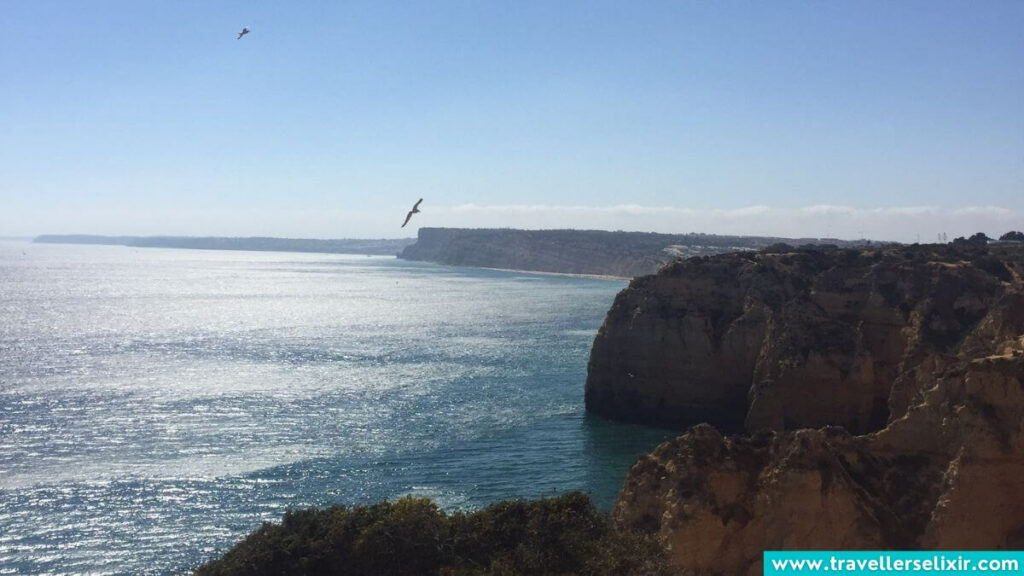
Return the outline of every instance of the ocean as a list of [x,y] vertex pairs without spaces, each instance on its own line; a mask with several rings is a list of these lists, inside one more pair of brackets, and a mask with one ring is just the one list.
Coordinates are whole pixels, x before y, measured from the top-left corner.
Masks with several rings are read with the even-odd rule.
[[498,500],[551,496],[575,489],[589,492],[601,509],[610,509],[632,461],[672,435],[669,431],[611,422],[584,413],[583,390],[590,345],[623,281],[445,267],[387,257],[58,245],[5,241],[0,242],[0,574],[185,574],[291,507],[367,504],[408,495],[429,497],[446,510],[473,510]]

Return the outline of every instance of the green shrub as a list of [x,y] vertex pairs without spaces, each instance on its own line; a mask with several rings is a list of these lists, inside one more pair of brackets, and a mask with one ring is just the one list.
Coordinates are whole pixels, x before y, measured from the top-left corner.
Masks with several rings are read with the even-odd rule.
[[196,576],[261,575],[441,575],[448,576],[491,575],[651,575],[668,574],[662,549],[653,538],[615,528],[607,515],[597,511],[587,495],[577,492],[550,499],[500,502],[478,512],[447,515],[427,499],[408,498],[367,506],[287,511],[280,525],[267,523],[221,557],[198,568]]

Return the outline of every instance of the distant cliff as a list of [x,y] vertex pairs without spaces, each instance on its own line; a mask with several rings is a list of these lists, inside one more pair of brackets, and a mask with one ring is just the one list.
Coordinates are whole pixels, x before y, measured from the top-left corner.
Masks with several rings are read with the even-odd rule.
[[663,265],[677,258],[763,248],[777,243],[804,244],[854,244],[832,239],[796,239],[688,234],[677,235],[635,232],[617,232],[586,230],[540,230],[421,228],[416,243],[405,248],[398,257],[403,259],[426,261],[449,265],[524,270],[543,272],[606,275],[628,277],[654,273]]
[[382,255],[394,255],[413,242],[412,238],[402,239],[303,239],[260,237],[199,237],[177,236],[108,236],[86,235],[43,235],[35,238],[33,242],[42,243],[116,245],[135,247],[177,248],[184,249],[265,251],[331,253]]
[[614,516],[625,525],[658,534],[677,569],[694,574],[760,574],[762,549],[1021,549],[1024,540],[1024,248],[962,244],[874,250],[816,250],[736,254],[677,262],[653,276],[636,279],[618,296],[593,346],[585,394],[588,410],[618,418],[683,426],[708,422],[669,442],[634,464],[616,506]]

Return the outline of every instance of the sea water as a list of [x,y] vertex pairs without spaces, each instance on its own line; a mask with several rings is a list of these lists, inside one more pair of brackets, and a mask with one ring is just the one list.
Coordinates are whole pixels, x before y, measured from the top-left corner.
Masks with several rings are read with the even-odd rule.
[[571,490],[589,491],[600,508],[609,509],[633,460],[670,435],[665,431],[614,423],[586,415],[582,400],[588,355],[594,336],[623,281],[453,268],[381,257],[32,244],[0,241],[0,574],[183,574],[222,552],[266,521],[277,521],[287,508],[364,504],[411,495],[429,497],[446,510],[473,510],[498,500],[552,496]]

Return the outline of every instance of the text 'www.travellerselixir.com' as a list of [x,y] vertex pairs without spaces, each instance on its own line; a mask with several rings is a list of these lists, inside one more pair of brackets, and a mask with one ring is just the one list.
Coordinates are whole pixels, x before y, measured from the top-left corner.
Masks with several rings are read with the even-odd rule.
[[933,552],[911,551],[864,551],[850,552],[828,551],[765,551],[763,555],[763,575],[768,576],[797,573],[808,574],[839,573],[846,575],[862,575],[889,572],[948,574],[972,572],[984,572],[988,574],[1022,574],[1024,563],[1024,551],[955,551]]

